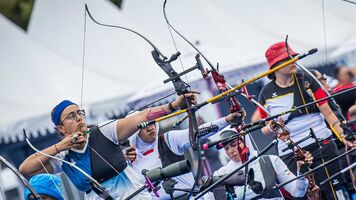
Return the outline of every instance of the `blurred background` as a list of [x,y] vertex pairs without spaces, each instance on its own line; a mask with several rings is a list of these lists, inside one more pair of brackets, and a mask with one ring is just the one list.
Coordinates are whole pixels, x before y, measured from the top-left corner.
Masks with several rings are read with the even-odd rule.
[[[163,84],[167,76],[152,59],[151,53],[152,49],[146,41],[136,35],[124,30],[100,26],[94,23],[85,12],[85,3],[95,19],[102,23],[122,26],[133,29],[148,38],[168,57],[180,50],[181,64],[178,60],[171,64],[178,73],[195,65],[196,51],[177,35],[173,34],[173,41],[163,15],[163,0],[50,0],[0,0],[0,154],[17,168],[26,157],[33,153],[32,149],[27,145],[22,134],[23,128],[29,133],[31,141],[39,150],[58,142],[60,138],[55,131],[50,118],[51,109],[63,99],[69,99],[76,102],[87,111],[87,122],[94,124],[111,119],[123,117],[131,110],[140,108],[175,91],[171,83]],[[264,52],[273,43],[285,40],[286,35],[289,35],[289,43],[294,51],[303,53],[313,48],[319,48],[318,53],[301,60],[300,64],[318,70],[328,77],[327,82],[331,88],[336,87],[339,82],[335,69],[342,66],[354,74],[356,63],[356,5],[342,0],[271,0],[267,1],[257,0],[244,1],[240,0],[217,1],[211,0],[168,0],[166,11],[171,24],[197,46],[213,64],[218,63],[220,71],[231,85],[235,85],[251,78],[267,70]],[[23,186],[9,169],[1,163],[0,170],[0,186],[3,199],[23,199]],[[195,90],[201,91],[199,98],[202,101],[219,93],[210,77],[204,80],[197,70],[182,78]],[[228,105],[224,102],[206,106],[197,113],[201,122],[209,122],[230,112]],[[222,151],[212,150],[207,154],[206,173],[210,172],[227,162]],[[236,96],[247,112],[246,122],[250,122],[256,106],[242,96]],[[257,101],[260,89],[269,79],[262,79],[247,86],[248,91]],[[71,185],[65,176],[61,175],[67,196],[71,199],[83,198]],[[272,140],[255,131],[252,135],[261,149]],[[166,129],[178,118],[160,123],[161,131]],[[173,95],[150,106],[171,102],[177,96]],[[178,128],[187,128],[186,121]],[[217,158],[221,162],[208,162]],[[204,67],[209,68],[204,60]]]

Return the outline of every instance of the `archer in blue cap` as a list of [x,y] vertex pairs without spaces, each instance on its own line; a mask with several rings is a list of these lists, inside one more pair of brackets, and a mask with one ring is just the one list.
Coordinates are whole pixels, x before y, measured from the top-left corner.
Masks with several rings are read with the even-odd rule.
[[[30,179],[29,183],[42,198],[53,200],[52,199],[60,200],[64,200],[62,190],[60,178],[58,176],[50,174],[37,174]],[[31,195],[32,195],[29,189],[27,188],[24,193],[24,199],[26,200],[30,200]]]
[[[85,199],[98,199],[101,194],[101,192],[91,184],[92,177],[108,190],[109,195],[113,195],[117,199],[121,199],[127,197],[141,187],[138,177],[130,166],[128,166],[124,155],[119,143],[127,139],[138,130],[137,124],[166,115],[178,109],[184,99],[183,94],[174,101],[168,104],[154,107],[146,109],[131,117],[104,122],[89,128],[86,121],[85,112],[77,104],[67,100],[61,101],[52,111],[51,118],[58,132],[63,136],[62,140],[57,143],[42,150],[43,152],[53,157],[49,157],[41,154],[33,154],[26,158],[20,166],[19,171],[26,176],[47,172],[55,174],[63,172],[79,190],[85,192]],[[146,190],[135,196],[139,199],[150,199],[151,196]],[[184,95],[192,98],[196,96],[196,92]],[[41,163],[36,161],[40,159]]]

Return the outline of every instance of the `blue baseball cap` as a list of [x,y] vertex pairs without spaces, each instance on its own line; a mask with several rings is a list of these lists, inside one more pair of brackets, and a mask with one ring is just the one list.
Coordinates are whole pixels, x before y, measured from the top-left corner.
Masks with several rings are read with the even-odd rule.
[[[64,200],[64,198],[62,195],[62,190],[60,178],[58,176],[50,174],[37,174],[30,179],[29,183],[39,195],[45,195],[50,196],[59,200]],[[29,200],[29,197],[31,193],[29,189],[27,187],[24,193],[24,198],[25,200]]]

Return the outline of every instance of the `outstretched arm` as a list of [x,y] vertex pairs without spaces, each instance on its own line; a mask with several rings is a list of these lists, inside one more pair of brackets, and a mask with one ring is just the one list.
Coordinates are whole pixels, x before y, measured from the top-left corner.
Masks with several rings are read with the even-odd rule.
[[[46,171],[47,170],[49,173],[54,173],[54,169],[50,161],[52,159],[46,156],[39,153],[34,153],[23,161],[19,168],[19,170],[23,175],[28,176],[32,176],[36,174],[43,173],[47,173]],[[60,152],[65,151],[72,148],[79,147],[80,147],[82,143],[86,141],[85,136],[81,135],[77,137],[77,140],[73,141],[73,137],[72,137],[75,133],[72,134],[65,137],[59,142],[41,151],[52,156],[60,155]],[[46,170],[45,170],[42,165],[43,164],[46,169]]]
[[346,140],[344,135],[343,130],[340,125],[341,123],[333,112],[327,102],[319,106],[320,111],[325,118],[329,125],[334,128],[334,129],[340,136],[343,140],[342,140],[346,147],[347,146],[352,147],[356,146],[356,145],[351,142]]
[[[166,143],[175,154],[179,155],[183,155],[185,150],[191,147],[191,145],[189,139],[189,129],[184,129],[186,130],[178,130],[170,131],[166,133],[164,133],[164,138]],[[218,126],[218,129],[200,138],[207,138],[215,134],[226,127],[227,126],[231,123],[234,117],[239,115],[240,114],[236,112],[228,115],[225,117],[216,120],[212,122],[206,123],[198,127],[201,128],[208,127],[212,125],[214,125]]]
[[[116,129],[119,142],[120,141],[122,141],[128,138],[138,130],[137,125],[148,120],[151,120],[171,113],[172,112],[170,108],[169,107],[169,103],[164,105],[146,109],[138,113],[119,120],[117,120],[117,124]],[[181,95],[174,101],[171,104],[174,109],[177,110],[183,101],[184,99],[183,95]],[[186,98],[191,98],[193,99],[193,103],[196,103],[196,95],[198,92],[193,91],[190,93],[184,94]]]

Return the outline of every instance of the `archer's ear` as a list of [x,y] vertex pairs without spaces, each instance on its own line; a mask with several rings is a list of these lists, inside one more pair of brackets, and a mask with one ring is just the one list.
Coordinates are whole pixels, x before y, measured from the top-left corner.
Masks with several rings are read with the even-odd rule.
[[63,136],[64,136],[65,129],[64,128],[62,125],[59,125],[55,127],[56,131],[59,132],[60,135]]

